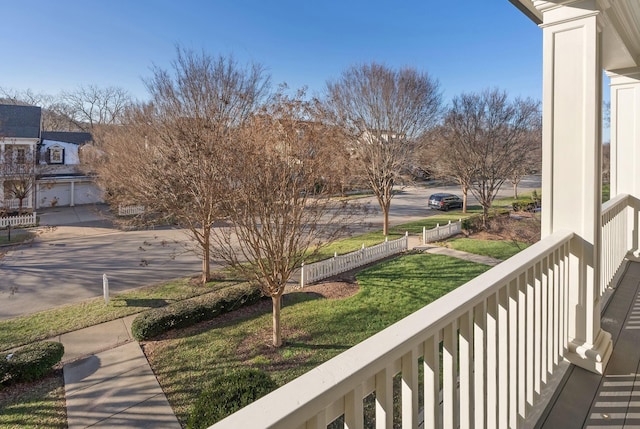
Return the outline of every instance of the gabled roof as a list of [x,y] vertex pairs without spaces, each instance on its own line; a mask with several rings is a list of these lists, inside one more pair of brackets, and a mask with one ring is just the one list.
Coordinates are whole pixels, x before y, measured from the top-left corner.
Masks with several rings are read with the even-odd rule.
[[41,137],[43,140],[47,140],[70,143],[81,145],[89,142],[93,140],[91,133],[85,132],[69,132],[47,131],[43,131]]
[[41,113],[41,108],[34,106],[28,106],[0,104],[0,138],[4,137],[13,138],[40,138]]

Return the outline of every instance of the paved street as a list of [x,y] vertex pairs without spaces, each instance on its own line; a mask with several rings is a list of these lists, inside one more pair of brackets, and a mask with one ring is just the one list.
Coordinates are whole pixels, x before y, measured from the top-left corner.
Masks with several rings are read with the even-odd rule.
[[[52,228],[40,228],[44,231],[31,243],[10,248],[0,262],[0,319],[5,319],[87,299],[102,296],[102,273],[108,274],[111,293],[159,282],[169,279],[198,274],[201,260],[187,249],[190,243],[182,231],[169,228],[139,231],[121,231],[114,229],[99,210],[85,206],[71,208],[58,208],[45,210],[41,214],[41,225],[57,225]],[[438,213],[426,208],[426,201],[429,195],[436,192],[450,192],[460,194],[458,186],[434,187],[415,186],[406,188],[392,201],[390,223],[395,224],[415,220]],[[365,229],[380,229],[383,221],[373,196],[358,201],[368,203],[376,212],[367,216]],[[539,186],[539,178],[524,182],[521,186],[523,192]],[[509,196],[512,191],[507,187],[500,194]]]

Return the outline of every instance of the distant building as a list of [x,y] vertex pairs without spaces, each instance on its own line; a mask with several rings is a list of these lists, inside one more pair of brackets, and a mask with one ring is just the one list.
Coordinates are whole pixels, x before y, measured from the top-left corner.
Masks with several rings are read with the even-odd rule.
[[[15,210],[21,205],[23,209],[35,209],[54,206],[70,206],[103,202],[102,193],[91,178],[80,170],[80,153],[81,147],[92,142],[92,134],[83,132],[50,132],[41,130],[41,108],[34,106],[6,105],[0,104],[0,209]],[[25,190],[25,195],[21,195],[16,190]],[[20,205],[20,196],[24,197]]]

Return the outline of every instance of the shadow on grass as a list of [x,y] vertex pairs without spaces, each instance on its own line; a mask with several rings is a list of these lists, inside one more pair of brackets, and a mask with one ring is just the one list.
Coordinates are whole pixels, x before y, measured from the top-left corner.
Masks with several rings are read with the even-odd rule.
[[142,298],[135,299],[137,298],[126,299],[125,297],[124,301],[127,307],[131,307],[156,308],[163,307],[169,304],[165,299],[158,299],[150,298],[146,299]]
[[286,347],[291,349],[314,350],[345,350],[350,348],[354,345],[329,344],[316,344],[305,342],[286,341]]

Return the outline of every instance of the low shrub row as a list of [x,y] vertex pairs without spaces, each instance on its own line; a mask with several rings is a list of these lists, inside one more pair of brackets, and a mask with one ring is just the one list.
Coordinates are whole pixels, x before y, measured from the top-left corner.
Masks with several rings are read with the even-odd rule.
[[187,425],[187,429],[195,429],[206,428],[263,396],[275,389],[277,386],[273,379],[266,373],[259,370],[246,368],[218,374],[209,381],[208,387],[203,390],[191,410]]
[[64,347],[61,343],[55,342],[40,342],[27,345],[6,356],[4,355],[0,356],[0,385],[22,382],[33,381],[43,377],[49,373],[55,365],[60,362],[64,353]]
[[149,310],[136,317],[132,324],[132,333],[135,339],[139,341],[147,340],[169,331],[169,330],[188,327],[200,322],[212,319],[220,315],[257,302],[262,298],[262,292],[254,286],[243,284],[178,302],[164,307]]
[[524,200],[520,200],[513,202],[512,206],[514,211],[518,212],[519,211],[527,211],[532,212],[539,208],[540,206],[539,202],[531,199],[526,199]]

